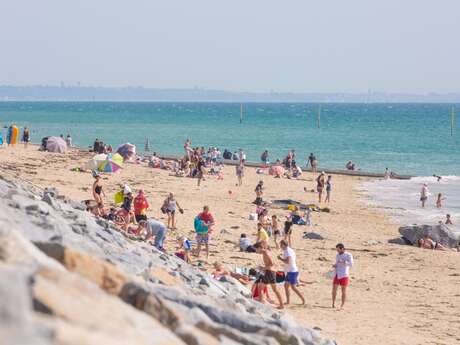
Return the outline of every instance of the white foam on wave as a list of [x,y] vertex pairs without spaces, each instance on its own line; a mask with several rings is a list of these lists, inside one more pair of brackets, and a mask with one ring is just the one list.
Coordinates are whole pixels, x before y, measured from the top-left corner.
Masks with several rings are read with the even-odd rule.
[[[415,177],[408,180],[375,180],[364,182],[359,186],[359,190],[365,193],[365,202],[378,207],[388,214],[395,221],[403,225],[410,224],[435,224],[446,219],[446,214],[450,214],[454,225],[450,227],[456,232],[460,232],[460,176],[443,176],[439,182],[436,177],[430,176],[423,177]],[[423,183],[428,183],[429,194],[425,209],[421,207],[420,198],[420,191]],[[441,193],[443,198],[443,207],[439,209],[435,206],[437,193]]]

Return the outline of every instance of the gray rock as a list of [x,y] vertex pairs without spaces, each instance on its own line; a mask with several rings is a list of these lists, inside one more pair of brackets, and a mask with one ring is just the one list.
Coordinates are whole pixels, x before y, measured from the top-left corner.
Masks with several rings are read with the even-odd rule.
[[50,345],[54,343],[52,331],[43,327],[34,320],[33,314],[31,293],[29,287],[30,273],[15,266],[0,264],[0,341],[2,345],[34,344],[41,345]]
[[444,246],[452,248],[456,248],[459,244],[460,238],[459,234],[454,232],[447,226],[443,224],[439,224],[435,225],[418,225],[404,226],[399,228],[399,231],[403,238],[410,242],[412,245],[416,245],[420,239],[427,235],[435,241],[440,243]]
[[200,285],[204,285],[208,287],[210,287],[210,285],[209,281],[205,278],[201,278],[201,280],[199,282]]

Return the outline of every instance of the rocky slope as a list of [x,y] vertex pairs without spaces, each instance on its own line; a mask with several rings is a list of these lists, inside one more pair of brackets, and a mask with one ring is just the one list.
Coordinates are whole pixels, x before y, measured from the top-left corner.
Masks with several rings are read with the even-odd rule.
[[167,255],[146,244],[129,239],[105,221],[97,220],[82,209],[81,205],[58,196],[55,190],[42,191],[0,178],[0,338],[3,344],[193,344],[296,344],[331,345],[335,343],[325,339],[316,331],[300,327],[288,315],[279,313],[248,298],[249,292],[246,287],[231,278],[226,278],[225,282],[216,282],[202,272],[175,257]]

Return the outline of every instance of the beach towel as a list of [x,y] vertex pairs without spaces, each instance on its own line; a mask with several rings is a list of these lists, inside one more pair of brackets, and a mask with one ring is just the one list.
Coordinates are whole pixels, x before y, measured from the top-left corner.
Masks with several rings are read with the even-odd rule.
[[194,228],[196,232],[201,234],[208,233],[208,227],[204,225],[204,222],[198,217],[200,216],[196,216],[194,220]]

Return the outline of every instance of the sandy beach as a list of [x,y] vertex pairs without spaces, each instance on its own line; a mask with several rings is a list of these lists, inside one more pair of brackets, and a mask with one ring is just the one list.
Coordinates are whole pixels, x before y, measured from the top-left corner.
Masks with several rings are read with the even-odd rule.
[[[299,306],[296,297],[286,311],[303,325],[320,329],[325,336],[335,340],[341,345],[382,344],[406,345],[425,344],[460,344],[458,332],[460,325],[460,253],[424,250],[413,247],[388,244],[388,240],[398,236],[398,224],[394,224],[378,209],[367,206],[361,199],[355,187],[368,178],[333,175],[334,188],[329,213],[313,212],[313,230],[325,237],[324,241],[301,239],[306,227],[294,226],[293,247],[296,252],[302,280],[308,282],[301,288],[307,300],[306,306]],[[145,164],[128,163],[123,170],[115,174],[102,176],[107,203],[111,202],[121,183],[126,183],[135,191],[140,188],[144,190],[151,206],[148,216],[166,220],[159,210],[168,192],[173,192],[185,212],[178,216],[177,231],[168,233],[167,251],[174,252],[175,238],[179,233],[192,237],[193,219],[204,205],[209,205],[217,224],[211,245],[211,253],[208,265],[216,261],[222,262],[228,267],[253,267],[261,262],[260,255],[239,252],[236,244],[241,233],[246,233],[253,242],[256,236],[256,222],[249,220],[248,215],[256,209],[252,202],[255,198],[254,189],[259,180],[263,180],[265,185],[264,199],[268,201],[276,199],[291,199],[306,203],[315,203],[318,197],[315,193],[303,191],[313,189],[316,175],[305,172],[300,180],[276,179],[267,175],[257,175],[255,169],[247,168],[243,187],[237,187],[233,166],[224,167],[224,180],[208,177],[198,189],[195,179],[170,176],[168,171],[150,168]],[[91,153],[74,150],[65,155],[37,151],[35,145],[25,149],[19,145],[11,148],[0,147],[0,175],[26,181],[40,188],[55,186],[61,194],[79,201],[92,198],[91,191],[93,179],[90,173],[71,171],[90,159]],[[335,244],[342,241],[354,257],[356,265],[352,268],[348,302],[344,310],[339,311],[331,309],[330,294],[331,282],[325,276],[335,259]],[[286,210],[272,209],[270,214],[286,215]],[[368,245],[368,240],[375,240],[378,244]]]

